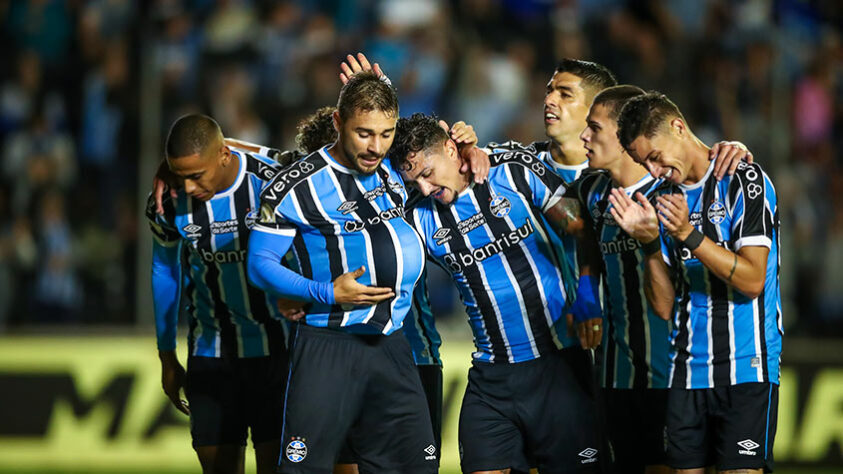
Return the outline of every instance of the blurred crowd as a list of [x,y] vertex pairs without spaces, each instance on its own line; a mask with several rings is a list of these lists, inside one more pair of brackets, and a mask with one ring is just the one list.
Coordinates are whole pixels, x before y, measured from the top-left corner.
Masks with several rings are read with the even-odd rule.
[[[473,124],[481,140],[543,140],[542,105],[545,87],[559,57],[594,59],[612,69],[619,81],[665,92],[680,106],[694,130],[707,144],[725,138],[743,141],[777,184],[782,225],[783,296],[786,324],[791,333],[843,336],[843,45],[841,39],[843,8],[836,0],[588,0],[299,0],[168,0],[0,1],[0,47],[4,52],[0,83],[0,327],[60,323],[107,324],[136,322],[135,282],[137,245],[150,245],[139,200],[151,177],[139,175],[141,160],[160,160],[161,154],[141,156],[141,122],[145,114],[162,117],[154,135],[162,142],[170,123],[185,112],[202,111],[216,118],[227,136],[293,149],[297,121],[322,106],[337,102],[339,63],[346,53],[360,51],[381,65],[398,89],[402,116],[420,111]],[[454,291],[435,291],[434,307],[442,313],[459,312]],[[151,89],[161,103],[145,103],[139,99]]]

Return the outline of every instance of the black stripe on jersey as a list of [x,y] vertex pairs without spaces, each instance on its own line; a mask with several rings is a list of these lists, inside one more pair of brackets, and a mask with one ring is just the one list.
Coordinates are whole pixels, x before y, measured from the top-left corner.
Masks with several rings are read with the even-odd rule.
[[[482,273],[479,265],[471,265],[462,268],[467,282],[477,304],[492,346],[493,355],[497,361],[510,361],[504,338],[495,313],[495,309],[490,296],[484,286]],[[472,252],[464,240],[468,238],[459,234],[458,224],[451,211],[450,207],[442,206],[437,202],[433,201],[434,208],[440,219],[443,228],[449,228],[461,237],[452,239],[448,243],[451,251],[451,255],[455,256],[460,254]],[[445,268],[449,273],[453,270]]]
[[[733,236],[734,241],[746,235],[764,235],[772,239],[773,230],[771,213],[766,210],[766,183],[762,169],[756,163],[737,170],[734,179],[739,186],[730,185],[730,198],[733,191],[736,193],[738,186],[742,190],[744,206],[742,219],[737,236]],[[735,202],[734,197],[731,201],[733,207]]]
[[[183,290],[182,301],[187,302],[183,309],[188,316],[189,323],[188,334],[188,355],[193,355],[195,348],[195,331],[199,321],[193,316],[194,312],[194,307],[193,303],[195,295],[195,283],[192,278],[188,278]],[[181,267],[183,269],[189,268],[189,249],[187,245],[183,245],[181,254],[179,256]],[[181,317],[182,309],[180,302],[179,317]]]
[[[519,165],[533,174],[548,188],[551,193],[555,192],[557,189],[566,185],[565,181],[553,171],[535,155],[516,151],[497,153],[490,155],[490,161],[491,167],[503,165]],[[510,171],[513,176],[519,174],[517,167],[510,166]],[[528,186],[526,196],[531,196],[535,193]]]
[[[217,263],[206,263],[207,272],[204,283],[207,287],[211,295],[214,308],[214,316],[217,321],[220,331],[220,357],[239,357],[238,345],[236,328],[232,322],[230,313],[222,298],[222,291],[219,280],[220,271]],[[204,229],[210,229],[210,219],[207,212],[206,203],[190,197],[193,208],[193,223]],[[202,232],[198,245],[200,247],[212,252],[211,239],[212,232]]]
[[261,207],[259,218],[262,225],[273,227],[277,225],[275,213],[277,207],[286,195],[318,171],[328,165],[324,158],[316,152],[299,161],[295,162],[279,171],[263,190],[260,195]]
[[[551,331],[545,316],[545,301],[539,290],[541,283],[537,280],[525,250],[519,243],[508,247],[498,254],[500,258],[506,258],[515,281],[509,283],[517,283],[522,296],[537,351],[541,354],[556,348]],[[494,239],[513,232],[518,228],[520,223],[513,223],[514,227],[510,226],[505,219],[494,216],[488,206],[492,199],[488,183],[481,186],[475,186],[473,192],[488,227]],[[527,184],[523,174],[517,172],[519,168],[514,168],[512,173],[516,186],[523,195],[530,197],[521,188]],[[533,212],[540,212],[533,208]]]
[[[339,240],[332,225],[327,225],[327,216],[323,216],[314,201],[312,190],[312,182],[304,181],[294,188],[294,193],[304,218],[305,222],[323,223],[314,226],[320,233],[326,241],[326,248],[329,259],[329,266],[332,281],[344,274],[339,244]],[[298,232],[294,240],[294,244],[300,264],[302,275],[308,278],[312,278],[312,270],[308,252],[300,232]],[[328,327],[340,327],[345,313],[340,306],[336,304],[331,307],[328,323]]]
[[[282,322],[271,315],[267,304],[266,294],[246,281],[245,289],[251,314],[255,321],[262,324],[266,333],[269,353],[274,354],[286,346],[283,336]],[[250,197],[254,192],[248,164],[258,162],[255,158],[249,156],[247,163],[247,174],[244,179],[248,181],[236,189],[233,195],[234,206],[238,214],[237,219],[238,238],[237,243],[238,250],[245,248],[248,243],[250,230],[246,222],[246,214],[238,215],[242,212],[250,212],[251,201]],[[269,167],[261,163],[265,168]]]
[[265,163],[251,154],[252,153],[246,153],[246,171],[256,176],[263,181],[269,182],[275,177],[278,172],[278,170],[272,166]]
[[[619,253],[623,270],[624,294],[626,305],[624,309],[628,316],[628,342],[632,357],[632,364],[634,369],[633,388],[646,388],[648,384],[648,365],[646,359],[647,344],[646,343],[645,314],[642,314],[642,310],[645,306],[639,290],[644,283],[638,278],[638,269],[639,261],[636,254],[638,250],[634,250]],[[626,233],[619,234],[625,237]]]
[[[711,301],[710,323],[711,327],[711,341],[712,347],[708,348],[713,356],[712,365],[714,386],[726,386],[731,384],[730,338],[729,317],[729,299],[730,288],[707,268],[704,269],[709,289],[709,294]],[[716,192],[717,180],[709,179],[706,183],[701,196],[702,233],[715,242],[719,241],[718,232],[720,228],[707,217],[709,207],[718,197]]]
[[[362,231],[367,233],[371,242],[372,258],[375,268],[367,271],[374,273],[375,279],[373,285],[380,287],[389,287],[398,294],[397,282],[398,278],[397,272],[398,256],[403,251],[396,247],[389,231],[389,224],[382,222],[375,225],[366,225]],[[341,172],[332,169],[346,202],[351,200],[359,205],[355,212],[365,223],[379,218],[377,209],[363,195],[357,185],[357,181],[354,176]],[[384,328],[389,322],[391,318],[391,306],[392,300],[384,300],[376,305],[374,313],[369,321],[380,329]],[[389,187],[388,182],[382,179],[382,184],[388,191]]]
[[[605,355],[603,362],[604,366],[604,387],[609,388],[614,387],[616,364],[617,345],[611,340],[614,336],[616,330],[614,322],[612,318],[606,318],[607,322],[606,330],[608,331],[609,339],[606,344]],[[608,286],[604,278],[604,288]]]
[[690,300],[690,289],[685,279],[684,270],[681,257],[683,246],[677,242],[672,257],[672,266],[673,280],[676,287],[676,295],[682,295],[678,303],[678,314],[676,318],[676,326],[677,334],[675,340],[674,347],[678,348],[674,359],[673,378],[670,385],[676,388],[686,388],[688,385],[687,381],[688,371],[687,362],[690,354],[688,350],[689,336],[689,331],[688,326],[690,317],[690,313],[688,307]]

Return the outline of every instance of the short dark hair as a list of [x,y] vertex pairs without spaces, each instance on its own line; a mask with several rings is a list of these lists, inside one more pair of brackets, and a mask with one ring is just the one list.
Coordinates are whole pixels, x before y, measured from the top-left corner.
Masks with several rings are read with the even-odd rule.
[[222,132],[218,123],[211,117],[201,114],[188,114],[177,119],[170,129],[166,141],[165,148],[166,156],[171,159],[188,156],[199,153],[200,154],[217,141],[222,139]]
[[602,90],[593,100],[592,107],[599,105],[606,107],[609,113],[609,118],[616,121],[625,103],[632,98],[645,94],[645,90],[633,85],[616,85]]
[[562,73],[567,72],[581,78],[583,89],[590,94],[595,94],[603,89],[617,85],[617,81],[615,77],[608,68],[598,63],[569,58],[564,58],[558,64],[554,73]]
[[618,139],[625,150],[639,136],[651,137],[672,118],[679,118],[686,121],[678,108],[666,95],[656,91],[652,91],[645,94],[629,99],[623,107],[618,119]]
[[327,106],[318,109],[317,111],[300,121],[297,126],[297,133],[295,140],[299,151],[308,154],[315,152],[324,145],[335,142],[337,138],[337,133],[333,125],[332,113],[337,109],[332,106]]
[[399,109],[397,95],[394,89],[371,71],[354,74],[342,88],[340,92],[337,107],[341,119],[346,121],[355,111],[380,111],[397,118]]
[[401,118],[397,120],[395,138],[389,152],[390,158],[400,169],[407,165],[409,154],[429,149],[435,145],[441,144],[449,138],[448,133],[440,127],[436,116],[416,113],[407,118]]

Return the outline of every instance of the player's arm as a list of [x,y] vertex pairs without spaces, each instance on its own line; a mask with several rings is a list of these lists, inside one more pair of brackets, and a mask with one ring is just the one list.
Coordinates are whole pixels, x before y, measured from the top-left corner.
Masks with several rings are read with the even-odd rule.
[[361,267],[338,277],[332,282],[320,282],[309,279],[281,265],[283,257],[292,245],[294,236],[265,232],[255,228],[250,235],[247,262],[248,275],[252,284],[273,296],[298,300],[329,304],[341,304],[370,305],[394,297],[394,291],[390,288],[365,286],[355,281],[365,273],[365,268]]
[[659,219],[671,236],[682,242],[695,257],[713,273],[726,283],[750,298],[757,298],[763,290],[766,274],[767,260],[769,248],[762,246],[743,246],[736,253],[720,246],[697,230],[689,222],[689,211],[685,197],[681,195],[669,194],[658,198]]
[[645,276],[643,286],[645,296],[656,314],[663,319],[668,320],[672,317],[675,294],[675,288],[663,256],[662,242],[659,224],[655,209],[642,193],[636,193],[637,204],[624,192],[617,188],[613,188],[609,200],[612,205],[610,211],[616,223],[628,234],[643,244],[642,248],[645,254]]
[[175,407],[182,412],[189,415],[189,410],[185,401],[180,398],[180,391],[184,384],[185,370],[175,354],[176,342],[176,334],[181,292],[181,267],[179,258],[180,244],[165,246],[155,240],[153,246],[152,273],[151,271],[157,343],[162,372],[162,386],[165,393]]

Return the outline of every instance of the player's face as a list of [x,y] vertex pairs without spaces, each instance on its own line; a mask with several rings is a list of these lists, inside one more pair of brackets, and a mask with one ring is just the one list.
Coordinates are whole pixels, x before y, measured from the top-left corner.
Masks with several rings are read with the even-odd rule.
[[617,122],[610,118],[608,108],[603,105],[593,105],[586,118],[586,127],[581,131],[580,138],[584,144],[590,168],[601,169],[606,169],[622,157],[623,149],[617,136]]
[[340,119],[338,112],[334,112],[334,121],[339,133],[339,141],[346,159],[349,163],[343,163],[364,174],[371,174],[376,170],[386,155],[394,139],[395,127],[397,118],[379,110],[362,111],[358,109],[345,122]]
[[581,86],[582,79],[568,72],[555,73],[547,85],[546,95],[544,101],[544,123],[547,136],[558,143],[574,147],[578,145],[579,135],[585,123],[585,118],[588,112],[589,105],[585,90]]
[[663,178],[677,184],[683,183],[687,178],[689,166],[682,158],[682,143],[680,138],[673,132],[673,128],[658,131],[650,139],[642,135],[633,140],[626,152],[638,163],[647,168],[651,175],[658,178]]
[[226,179],[225,168],[231,161],[231,153],[227,146],[220,144],[210,146],[203,152],[173,159],[168,157],[168,164],[170,169],[180,180],[186,193],[196,199],[203,201],[209,200],[219,191],[224,190]]
[[444,204],[451,204],[468,183],[467,178],[460,173],[461,161],[456,147],[451,140],[447,140],[441,145],[435,145],[427,149],[410,154],[407,161],[401,170],[402,176],[406,183],[417,188],[425,196],[430,196]]

